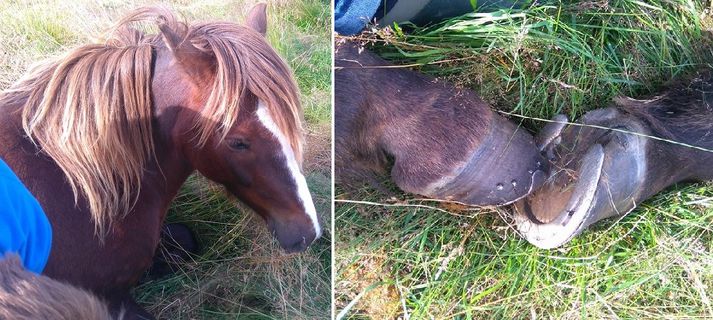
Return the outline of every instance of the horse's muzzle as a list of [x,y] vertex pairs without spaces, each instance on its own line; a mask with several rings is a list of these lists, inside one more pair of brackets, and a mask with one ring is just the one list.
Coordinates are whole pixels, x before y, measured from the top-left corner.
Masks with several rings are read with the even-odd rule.
[[268,227],[273,235],[274,235],[283,249],[288,253],[295,253],[304,251],[316,240],[318,236],[311,221],[307,220],[304,223],[301,218],[300,220],[292,221],[278,222],[273,220],[268,222]]

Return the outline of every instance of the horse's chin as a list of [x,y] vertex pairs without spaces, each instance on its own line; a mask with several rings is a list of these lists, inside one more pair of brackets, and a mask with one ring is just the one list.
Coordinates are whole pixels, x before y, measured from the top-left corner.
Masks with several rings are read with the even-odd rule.
[[300,253],[306,251],[306,250],[309,246],[309,244],[303,241],[302,241],[289,245],[287,245],[281,244],[281,246],[286,253]]

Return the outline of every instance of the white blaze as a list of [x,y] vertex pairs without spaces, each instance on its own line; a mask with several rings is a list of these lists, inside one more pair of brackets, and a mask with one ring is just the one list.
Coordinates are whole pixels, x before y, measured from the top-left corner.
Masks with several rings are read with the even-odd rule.
[[262,101],[259,101],[258,108],[256,112],[260,121],[278,140],[285,158],[288,169],[297,187],[298,198],[300,199],[304,209],[311,220],[316,234],[315,240],[321,236],[321,229],[318,221],[315,207],[304,176],[301,171],[295,157],[293,149],[270,115],[269,112]]

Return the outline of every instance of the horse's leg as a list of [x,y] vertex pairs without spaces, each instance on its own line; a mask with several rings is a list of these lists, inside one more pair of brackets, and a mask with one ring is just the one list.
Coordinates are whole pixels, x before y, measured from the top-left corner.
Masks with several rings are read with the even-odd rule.
[[591,225],[603,219],[624,215],[634,209],[636,205],[676,182],[694,178],[689,170],[700,157],[692,157],[685,148],[647,138],[646,135],[656,135],[648,123],[617,108],[607,108],[589,112],[579,121],[585,126],[570,126],[545,130],[545,136],[537,139],[543,152],[551,163],[549,176],[543,186],[526,198],[516,203],[516,222],[519,230],[527,240],[538,247],[553,248],[562,245]]
[[160,241],[158,249],[154,257],[152,265],[148,272],[147,276],[144,280],[156,279],[175,272],[180,268],[180,264],[190,259],[190,256],[199,252],[199,245],[193,232],[188,226],[178,223],[171,223],[163,226],[162,228]]
[[385,179],[385,161],[376,157],[372,159],[365,159],[350,154],[350,150],[340,150],[335,169],[335,174],[337,178],[337,182],[347,193],[356,192],[364,187],[369,187],[380,193],[386,198],[392,198],[397,194],[390,190],[382,180]]
[[529,242],[541,248],[555,248],[567,242],[595,222],[609,217],[626,214],[633,209],[641,196],[647,169],[646,151],[650,142],[643,137],[622,132],[626,130],[648,135],[649,131],[640,121],[613,108],[590,111],[579,122],[585,125],[589,125],[622,130],[616,131],[592,127],[570,126],[557,130],[545,130],[548,137],[543,137],[536,140],[543,141],[542,150],[550,162],[550,173],[544,185],[526,198],[516,203],[516,220],[518,228]]

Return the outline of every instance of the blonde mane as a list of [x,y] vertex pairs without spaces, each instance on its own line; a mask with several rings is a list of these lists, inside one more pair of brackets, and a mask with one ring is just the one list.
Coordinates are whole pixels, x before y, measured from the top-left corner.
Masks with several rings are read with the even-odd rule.
[[164,24],[195,47],[215,58],[215,80],[201,113],[195,124],[198,134],[196,142],[199,146],[205,144],[211,136],[218,135],[222,139],[237,120],[241,99],[248,90],[265,102],[272,117],[290,142],[299,162],[302,154],[301,108],[299,103],[298,90],[289,67],[274,51],[260,34],[246,27],[230,23],[205,23],[189,25],[177,21],[171,12],[162,8],[144,8],[133,12],[121,20],[111,31],[102,43],[80,46],[57,60],[38,66],[0,96],[0,103],[22,104],[23,127],[28,137],[62,169],[74,193],[76,203],[80,196],[84,197],[90,210],[97,234],[103,238],[116,220],[125,216],[137,202],[144,169],[154,154],[154,142],[152,137],[151,64],[155,49],[163,48],[161,34],[148,35],[130,26],[142,22]]

